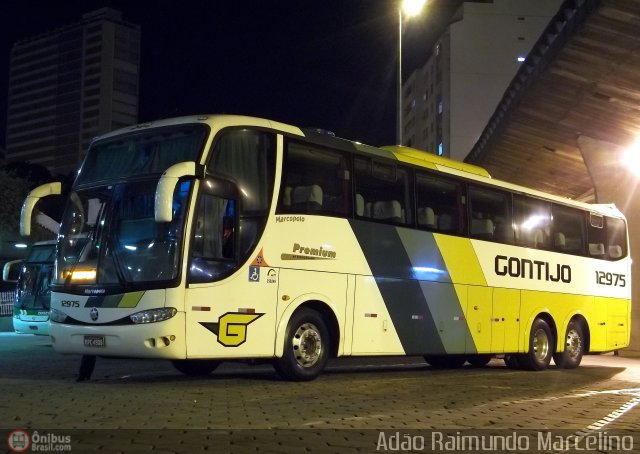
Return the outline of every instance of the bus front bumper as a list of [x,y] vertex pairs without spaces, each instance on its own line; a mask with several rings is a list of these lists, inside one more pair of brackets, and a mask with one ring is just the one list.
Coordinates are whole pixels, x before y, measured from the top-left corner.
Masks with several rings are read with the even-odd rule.
[[175,316],[168,320],[153,323],[128,325],[80,325],[51,322],[50,329],[51,342],[57,353],[72,354],[142,358],[184,359],[186,355],[185,330],[185,317],[184,312],[178,312]]

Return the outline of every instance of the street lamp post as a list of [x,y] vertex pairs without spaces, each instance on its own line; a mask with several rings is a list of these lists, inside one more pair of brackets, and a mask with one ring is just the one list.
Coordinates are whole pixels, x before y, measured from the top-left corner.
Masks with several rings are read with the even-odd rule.
[[418,15],[426,2],[426,0],[403,0],[398,9],[398,57],[397,80],[397,140],[399,145],[403,145],[402,107],[402,41],[403,11],[408,18]]

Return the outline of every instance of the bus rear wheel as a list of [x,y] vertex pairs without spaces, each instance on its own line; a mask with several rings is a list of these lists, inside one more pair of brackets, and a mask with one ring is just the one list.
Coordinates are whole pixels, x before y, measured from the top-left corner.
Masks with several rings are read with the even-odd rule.
[[576,368],[580,365],[584,352],[584,345],[585,345],[582,325],[573,319],[567,326],[564,348],[563,352],[554,353],[553,358],[556,365],[560,368],[571,369]]
[[532,325],[529,340],[529,347],[528,352],[519,356],[518,361],[521,367],[528,370],[539,371],[547,368],[554,352],[553,346],[555,345],[552,332],[547,322],[540,318],[536,318]]
[[283,356],[275,360],[274,366],[279,375],[286,380],[297,381],[307,381],[315,379],[323,370],[329,357],[330,343],[328,330],[322,316],[314,310],[304,308],[295,312],[288,324],[285,336]]
[[171,362],[174,368],[184,374],[190,376],[205,376],[211,373],[219,366],[220,362],[215,360],[186,359],[184,360],[172,360]]
[[467,359],[464,355],[425,355],[424,360],[430,365],[435,368],[442,369],[455,369],[459,368],[464,364]]

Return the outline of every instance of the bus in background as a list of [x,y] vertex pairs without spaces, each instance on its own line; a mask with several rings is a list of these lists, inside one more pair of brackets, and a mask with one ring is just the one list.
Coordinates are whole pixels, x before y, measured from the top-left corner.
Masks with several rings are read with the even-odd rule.
[[[404,147],[376,148],[264,119],[221,115],[160,120],[109,133],[93,141],[69,194],[59,233],[52,283],[51,340],[57,352],[97,356],[167,358],[181,372],[192,375],[208,374],[223,360],[271,361],[282,378],[307,381],[319,375],[330,356],[419,355],[436,368],[486,364],[492,356],[502,356],[510,368],[545,370],[553,358],[558,368],[577,368],[584,353],[616,350],[628,346],[630,335],[630,261],[625,217],[613,206],[584,204],[492,179],[484,169]],[[63,192],[59,182],[34,188],[25,201],[21,219],[21,233],[29,235],[32,210],[41,197]]]
[[55,254],[56,241],[43,241],[34,243],[27,253],[27,259],[8,262],[3,271],[4,280],[10,282],[16,282],[11,276],[18,268],[17,279],[17,288],[15,293],[13,309],[13,325],[15,332],[25,334],[32,334],[49,335],[49,317],[51,293],[50,283]]

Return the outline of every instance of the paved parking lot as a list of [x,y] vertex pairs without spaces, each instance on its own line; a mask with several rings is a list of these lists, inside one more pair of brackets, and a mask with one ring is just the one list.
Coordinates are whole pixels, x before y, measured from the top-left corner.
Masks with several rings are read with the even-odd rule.
[[465,368],[453,371],[431,369],[420,358],[348,359],[332,361],[326,373],[311,383],[282,382],[269,365],[226,364],[206,378],[183,377],[165,361],[99,359],[91,381],[77,383],[75,379],[80,357],[56,355],[46,337],[1,333],[0,342],[1,365],[0,386],[4,394],[0,404],[0,424],[6,439],[27,433],[32,441],[38,439],[54,449],[63,449],[68,436],[70,452],[338,452],[379,452],[390,449],[395,440],[405,440],[405,446],[422,452],[418,437],[427,437],[426,453],[434,431],[463,435],[475,433],[505,436],[551,431],[555,434],[588,436],[621,434],[635,437],[634,451],[640,447],[640,389],[640,359],[609,355],[587,356],[578,370],[510,371],[500,359],[481,369]]

